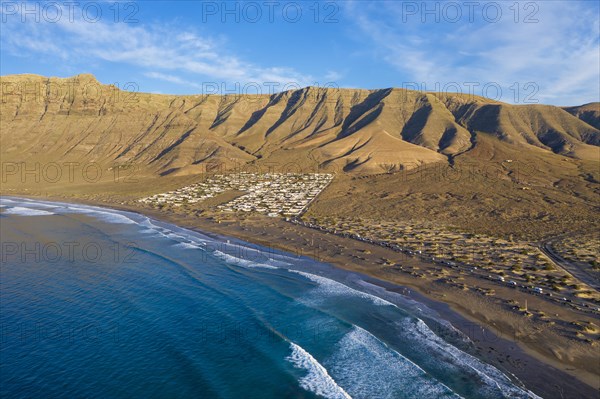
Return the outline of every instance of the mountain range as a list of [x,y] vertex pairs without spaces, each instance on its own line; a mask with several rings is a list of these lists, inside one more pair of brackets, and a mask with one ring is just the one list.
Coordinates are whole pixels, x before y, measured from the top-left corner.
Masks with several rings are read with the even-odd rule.
[[82,74],[68,78],[50,78],[34,75],[9,75],[1,77],[0,134],[1,154],[4,161],[54,160],[111,164],[137,164],[147,176],[184,176],[204,172],[208,165],[223,165],[227,168],[242,165],[293,165],[362,174],[378,174],[408,170],[427,164],[440,162],[452,165],[460,155],[473,153],[483,142],[500,143],[519,152],[546,153],[586,161],[597,161],[600,157],[600,102],[570,107],[543,105],[513,105],[475,96],[446,93],[422,92],[393,88],[375,90],[309,87],[267,95],[168,95],[130,92],[99,83],[92,75]]

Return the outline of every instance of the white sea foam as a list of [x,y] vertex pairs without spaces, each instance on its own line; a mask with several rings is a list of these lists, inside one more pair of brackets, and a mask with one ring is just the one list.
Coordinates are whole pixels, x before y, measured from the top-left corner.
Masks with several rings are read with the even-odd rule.
[[186,242],[182,242],[175,244],[174,247],[186,249],[202,249],[201,247],[195,244]]
[[481,388],[481,394],[487,397],[493,397],[500,394],[504,397],[517,398],[540,398],[538,396],[513,384],[511,380],[503,373],[492,365],[484,363],[470,354],[464,352],[445,341],[434,333],[421,319],[414,320],[406,319],[400,322],[401,329],[410,334],[412,339],[418,342],[414,344],[432,353],[432,357],[450,364],[454,364],[459,368],[458,372],[472,371],[480,378]]
[[341,387],[335,381],[328,373],[326,369],[309,353],[297,344],[290,342],[292,354],[286,358],[289,361],[296,367],[307,371],[307,375],[301,378],[299,382],[301,387],[316,394],[329,399],[352,399],[350,395]]
[[56,208],[60,207],[59,205],[49,204],[44,203],[35,201],[35,202],[28,201],[26,202],[28,205],[30,204],[37,208],[55,209]]
[[258,248],[255,245],[247,243],[249,245],[244,245],[239,242],[232,244],[228,238],[226,246],[231,246],[232,248],[239,249],[243,250],[244,253],[250,253],[252,252],[261,255],[269,256],[267,263],[277,266],[286,267],[294,264],[283,260],[283,259],[295,261],[294,257],[272,252],[272,249]]
[[109,223],[132,224],[136,224],[136,222],[128,217],[124,215],[117,213],[106,212],[98,211],[94,211],[94,214],[98,216],[102,220]]
[[59,208],[61,213],[73,213],[89,215],[95,217],[95,218],[108,223],[127,224],[138,224],[134,220],[120,213],[101,210],[90,207],[81,207],[68,205],[63,208]]
[[282,267],[290,266],[293,264],[279,260],[274,259],[269,257],[266,263],[273,266]]
[[440,318],[439,313],[432,309],[424,305],[424,304],[397,292],[389,291],[383,287],[364,280],[359,280],[358,285],[371,292],[375,292],[382,298],[393,298],[394,302],[399,303],[403,309],[411,309],[419,311],[420,316],[428,316],[436,320],[440,324],[450,331],[452,331],[455,339],[459,339],[466,344],[471,343],[470,339],[447,320]]
[[151,222],[150,219],[147,218],[139,224],[141,227],[145,227],[146,228],[140,232],[145,233],[151,233],[156,234],[162,237],[169,238],[168,235],[172,233],[171,230],[166,229],[156,225]]
[[290,269],[289,271],[301,275],[317,284],[315,296],[320,300],[321,299],[328,296],[355,296],[371,300],[374,304],[382,306],[395,306],[394,304],[378,297],[355,289],[347,286],[334,280],[306,272]]
[[367,398],[390,399],[399,397],[420,398],[461,398],[449,388],[429,375],[417,365],[391,348],[367,331],[354,325],[352,329],[337,343],[335,353],[323,362],[340,384],[355,398]]
[[188,249],[204,249],[207,241],[196,237],[190,232],[184,231],[180,234],[176,233],[169,229],[161,227],[155,224],[148,218],[144,216],[144,219],[137,224],[145,229],[140,230],[140,233],[149,234],[153,234],[178,242],[173,246]]
[[166,237],[175,240],[181,239],[185,239],[187,238],[183,236],[169,231],[169,232],[166,233]]
[[278,267],[265,263],[256,262],[241,258],[236,257],[222,252],[218,250],[214,250],[212,254],[230,264],[250,268],[280,269]]
[[41,216],[54,215],[54,213],[47,211],[38,209],[16,206],[14,207],[10,207],[4,210],[3,214],[9,214],[23,216]]

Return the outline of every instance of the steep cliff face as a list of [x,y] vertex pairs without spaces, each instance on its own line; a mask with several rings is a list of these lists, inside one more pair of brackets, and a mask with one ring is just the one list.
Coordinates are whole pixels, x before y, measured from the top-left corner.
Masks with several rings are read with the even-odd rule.
[[491,134],[503,141],[525,148],[529,145],[548,150],[554,153],[582,159],[597,159],[600,142],[600,132],[597,128],[574,116],[559,107],[544,105],[512,105],[500,103],[492,103],[478,102],[467,104],[445,97],[445,102],[459,123],[474,132]]
[[399,89],[374,90],[306,88],[269,95],[209,95],[183,96],[131,93],[109,85],[101,85],[92,75],[79,75],[68,79],[49,78],[33,75],[2,76],[2,101],[0,107],[0,141],[3,161],[53,160],[115,164],[135,164],[147,175],[186,175],[200,172],[209,164],[221,164],[230,167],[252,163],[292,162],[301,166],[330,167],[348,172],[377,173],[413,168],[422,164],[446,161],[475,148],[478,135],[488,135],[517,146],[523,151],[535,147],[566,156],[584,159],[598,159],[600,136],[593,110],[536,105],[514,106],[480,98],[416,92]]
[[579,106],[569,107],[564,107],[563,109],[573,115],[577,117],[586,123],[600,130],[600,102],[595,102]]

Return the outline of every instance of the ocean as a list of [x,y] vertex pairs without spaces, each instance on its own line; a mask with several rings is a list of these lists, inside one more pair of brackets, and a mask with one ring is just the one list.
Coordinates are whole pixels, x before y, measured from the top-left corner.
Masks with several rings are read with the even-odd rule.
[[310,259],[224,237],[202,234],[133,213],[89,206],[5,197],[0,200],[1,265],[0,270],[0,397],[7,398],[356,398],[531,398],[535,396],[499,370],[469,354],[470,341],[426,306],[399,294],[391,294],[356,277]]

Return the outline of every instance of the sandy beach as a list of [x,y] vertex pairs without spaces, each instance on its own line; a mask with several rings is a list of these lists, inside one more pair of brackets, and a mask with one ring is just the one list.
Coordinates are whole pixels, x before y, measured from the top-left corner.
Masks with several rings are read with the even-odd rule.
[[[514,398],[600,399],[600,73],[600,1],[555,1],[531,2],[319,2],[100,2],[86,5],[35,1],[2,3],[0,126],[0,272],[0,398],[51,397],[282,399],[495,399]],[[98,342],[90,331],[109,325],[115,327]]]
[[[343,273],[351,273],[360,276],[365,282],[381,287],[383,294],[397,292],[427,305],[465,334],[476,346],[476,356],[497,367],[521,382],[531,391],[545,398],[596,398],[600,385],[597,344],[575,346],[565,336],[560,336],[530,319],[516,315],[505,309],[498,301],[451,287],[420,274],[405,273],[389,264],[425,271],[434,266],[422,261],[381,247],[343,238],[290,223],[280,219],[257,216],[214,220],[213,218],[198,217],[114,203],[53,197],[43,199],[90,204],[135,212],[199,232],[235,238],[251,243],[332,264]],[[529,301],[531,307],[543,308],[547,313],[553,312],[557,315],[565,310],[532,297]],[[481,283],[466,279],[465,284],[473,286]]]

